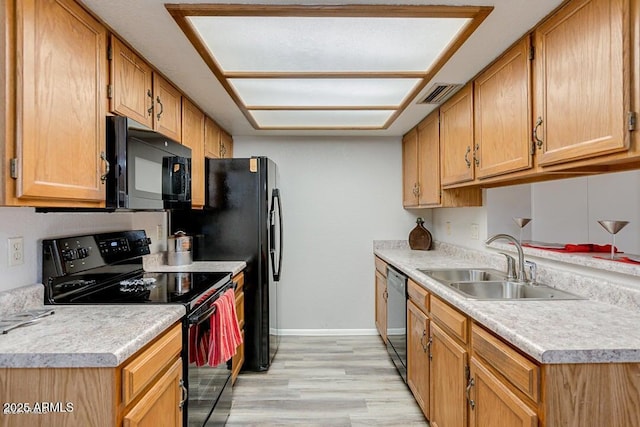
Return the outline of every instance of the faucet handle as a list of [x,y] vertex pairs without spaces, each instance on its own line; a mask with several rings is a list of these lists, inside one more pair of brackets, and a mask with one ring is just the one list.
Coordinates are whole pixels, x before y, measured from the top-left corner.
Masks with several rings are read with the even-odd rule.
[[507,265],[507,279],[510,280],[515,280],[517,279],[516,272],[516,262],[514,258],[508,254],[504,253],[500,253],[506,257]]
[[525,261],[525,265],[526,277],[527,282],[531,284],[536,284],[537,276],[537,265],[535,262],[529,261]]

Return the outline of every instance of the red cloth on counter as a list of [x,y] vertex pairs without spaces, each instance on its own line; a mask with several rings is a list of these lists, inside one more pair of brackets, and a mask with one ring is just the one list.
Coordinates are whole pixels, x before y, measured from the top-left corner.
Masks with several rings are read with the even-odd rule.
[[216,366],[230,359],[235,355],[237,347],[242,343],[242,337],[237,317],[235,306],[235,295],[233,289],[229,289],[219,298],[214,303],[216,310],[210,321],[212,334],[211,338],[214,345],[210,345],[207,359],[209,366]]
[[[535,244],[525,243],[522,246],[545,250],[553,251],[558,252],[586,252],[611,253],[611,244],[601,245],[588,243],[578,244],[565,244],[563,248],[552,248],[540,246],[536,246]],[[621,252],[615,247],[616,254]]]
[[627,257],[622,257],[611,260],[610,257],[600,256],[594,256],[594,258],[602,259],[612,261],[614,261],[638,265],[640,264],[640,261],[636,261]]

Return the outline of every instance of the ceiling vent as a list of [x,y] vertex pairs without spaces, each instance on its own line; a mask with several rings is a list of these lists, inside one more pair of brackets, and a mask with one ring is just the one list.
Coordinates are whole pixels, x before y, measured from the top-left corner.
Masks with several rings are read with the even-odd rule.
[[458,84],[436,83],[429,89],[427,94],[418,104],[440,104],[447,100],[451,96],[463,86],[462,84]]

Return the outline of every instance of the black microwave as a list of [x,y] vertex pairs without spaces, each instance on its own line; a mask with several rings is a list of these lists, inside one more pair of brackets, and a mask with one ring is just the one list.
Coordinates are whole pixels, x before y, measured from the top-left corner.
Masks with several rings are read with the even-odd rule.
[[107,175],[106,188],[106,207],[112,209],[141,210],[159,210],[191,207],[191,149],[129,118],[110,116],[107,120],[106,133],[107,137],[106,146],[110,169]]

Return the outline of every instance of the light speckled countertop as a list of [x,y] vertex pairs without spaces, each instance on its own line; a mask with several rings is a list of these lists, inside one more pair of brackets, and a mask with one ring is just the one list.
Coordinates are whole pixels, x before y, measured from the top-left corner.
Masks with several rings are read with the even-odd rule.
[[246,268],[246,262],[242,261],[195,261],[191,264],[180,266],[171,266],[166,264],[166,257],[164,253],[158,253],[149,255],[144,257],[144,262],[143,267],[145,271],[154,272],[230,272],[234,276]]
[[54,309],[55,313],[32,325],[19,328],[0,336],[0,368],[65,367],[116,367],[185,315],[185,308],[181,305],[131,305],[59,305],[46,307]]
[[387,248],[378,246],[374,250],[375,254],[402,271],[433,294],[440,297],[539,362],[547,364],[574,363],[640,362],[640,313],[592,300],[514,301],[481,301],[466,298],[417,270],[421,268],[487,267],[504,269],[497,265],[489,265],[483,260],[475,259],[467,253],[457,256],[449,250],[415,251],[394,247]]

